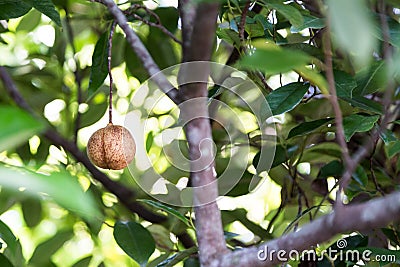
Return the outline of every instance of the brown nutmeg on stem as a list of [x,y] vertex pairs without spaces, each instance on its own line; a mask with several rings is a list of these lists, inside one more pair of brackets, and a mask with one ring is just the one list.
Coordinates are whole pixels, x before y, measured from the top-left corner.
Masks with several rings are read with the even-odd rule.
[[130,132],[125,127],[116,125],[109,123],[106,127],[98,130],[91,136],[88,142],[87,149],[88,156],[92,163],[101,168],[108,169],[119,170],[125,168],[134,158],[136,150],[136,144]]
[[109,41],[108,56],[108,72],[110,81],[109,90],[109,124],[105,127],[98,130],[90,137],[87,147],[87,153],[92,163],[101,168],[108,169],[119,170],[125,168],[134,158],[136,151],[136,144],[129,130],[122,126],[113,125],[112,120],[112,90],[113,80],[111,70],[111,62],[112,38],[116,23],[113,22],[110,33],[108,43]]

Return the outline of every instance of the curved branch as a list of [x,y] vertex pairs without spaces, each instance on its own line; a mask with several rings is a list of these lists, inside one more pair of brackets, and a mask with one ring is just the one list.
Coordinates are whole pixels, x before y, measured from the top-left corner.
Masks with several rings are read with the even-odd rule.
[[[209,266],[214,267],[229,267],[246,266],[259,267],[274,266],[280,262],[277,256],[278,251],[284,251],[287,258],[289,252],[295,250],[301,255],[302,251],[309,249],[317,244],[328,240],[338,234],[346,232],[359,231],[364,231],[373,228],[383,227],[392,222],[400,219],[400,192],[396,192],[389,195],[360,204],[344,206],[340,209],[330,214],[317,219],[302,227],[299,231],[288,234],[274,240],[264,243],[257,247],[245,248],[231,253],[225,254],[211,262]],[[265,261],[259,259],[260,255],[262,258],[266,257]],[[271,258],[267,257],[275,250]],[[265,251],[267,255],[263,254]]]

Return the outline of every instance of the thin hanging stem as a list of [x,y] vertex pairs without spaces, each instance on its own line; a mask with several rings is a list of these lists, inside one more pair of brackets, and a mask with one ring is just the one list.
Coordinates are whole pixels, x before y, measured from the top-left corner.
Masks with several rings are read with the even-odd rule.
[[112,49],[112,40],[116,24],[116,22],[114,21],[111,26],[108,42],[108,64],[109,84],[109,124],[112,124],[112,99],[113,89],[112,91],[113,85],[113,80],[111,70]]

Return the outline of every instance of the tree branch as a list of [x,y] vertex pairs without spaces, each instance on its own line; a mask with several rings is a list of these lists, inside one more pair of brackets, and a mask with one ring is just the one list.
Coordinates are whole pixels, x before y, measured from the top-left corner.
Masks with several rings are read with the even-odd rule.
[[217,17],[219,8],[219,3],[205,3],[203,4],[199,4],[196,10],[196,15],[194,21],[196,21],[193,27],[193,31],[191,35],[191,39],[189,49],[187,52],[187,57],[188,61],[209,61],[211,58],[213,45],[214,43],[216,28]]
[[3,66],[0,66],[0,78],[3,82],[5,88],[10,97],[11,97],[18,106],[32,114],[34,114],[33,110],[30,106],[25,100],[19,92],[19,91],[11,77]]
[[[136,19],[152,27],[154,27],[160,29],[161,31],[172,39],[179,44],[183,43],[172,33],[166,28],[163,26],[159,17],[156,13],[146,7],[147,6],[137,4],[133,4],[133,5],[123,13],[127,15],[128,16],[132,16]],[[156,23],[150,21],[145,19],[137,14],[133,12],[139,10],[137,9],[142,9],[151,16],[155,17]]]
[[[381,198],[372,200],[365,203],[346,206],[342,206],[339,213],[335,212],[317,219],[304,226],[298,232],[292,232],[277,239],[264,243],[257,247],[244,248],[221,256],[210,263],[209,267],[229,267],[246,266],[259,267],[274,266],[280,262],[277,257],[278,251],[286,251],[286,258],[289,252],[295,250],[301,254],[302,251],[309,249],[317,244],[328,240],[341,233],[357,231],[364,231],[373,228],[383,227],[392,222],[400,219],[400,192],[396,192]],[[262,249],[266,254],[275,251],[271,259],[267,255],[261,253]],[[263,261],[258,259],[259,256],[263,257],[267,256],[267,260]]]
[[183,44],[182,43],[176,36],[163,26],[160,22],[156,23],[149,21],[136,14],[133,13],[129,15],[131,15],[136,19],[152,27],[154,27],[160,29],[164,34],[168,36],[177,43],[179,44]]
[[143,64],[144,69],[146,70],[151,78],[159,87],[174,103],[178,105],[181,101],[178,91],[168,80],[160,71],[158,66],[140,39],[129,25],[126,17],[122,11],[118,7],[116,3],[112,0],[95,0],[93,1],[101,3],[107,6],[109,11],[114,17],[117,23],[121,28],[124,32],[127,40],[131,47]]

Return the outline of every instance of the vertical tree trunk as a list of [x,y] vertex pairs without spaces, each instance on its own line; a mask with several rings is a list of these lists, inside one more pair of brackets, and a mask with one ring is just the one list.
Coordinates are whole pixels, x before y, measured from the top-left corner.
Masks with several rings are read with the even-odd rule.
[[[200,254],[200,262],[202,266],[208,266],[213,259],[228,251],[227,250],[224,237],[220,211],[215,200],[218,196],[218,190],[214,165],[212,136],[207,103],[208,89],[206,83],[191,83],[180,86],[180,91],[185,102],[180,105],[181,113],[185,124],[184,128],[189,146],[189,152],[191,163],[191,184],[194,188],[193,195],[193,204],[194,204],[196,231]],[[210,61],[215,37],[217,17],[219,5],[214,3],[205,3],[197,5],[195,18],[189,48],[184,50],[183,59],[189,61]],[[210,74],[210,68],[205,64],[201,64],[201,68],[182,67],[181,72],[180,82],[185,80],[185,74],[189,74],[193,78],[195,74],[195,80],[202,81],[207,81]]]

